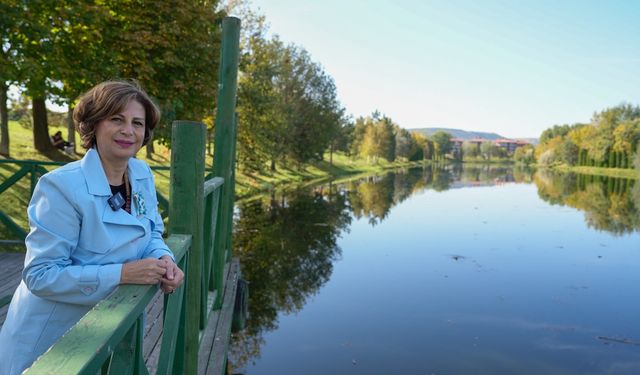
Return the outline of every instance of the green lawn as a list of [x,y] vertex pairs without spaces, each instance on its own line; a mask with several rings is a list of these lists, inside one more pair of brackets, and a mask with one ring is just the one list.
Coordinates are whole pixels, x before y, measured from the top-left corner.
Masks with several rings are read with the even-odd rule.
[[582,174],[619,178],[636,179],[640,179],[640,173],[635,169],[606,168],[595,167],[581,166],[568,166],[563,164],[563,165],[554,166],[550,169],[557,170],[563,172],[572,172]]

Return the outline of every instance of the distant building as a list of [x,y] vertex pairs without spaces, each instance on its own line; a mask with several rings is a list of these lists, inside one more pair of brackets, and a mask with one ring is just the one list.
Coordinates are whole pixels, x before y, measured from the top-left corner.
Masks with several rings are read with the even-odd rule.
[[460,138],[452,138],[450,139],[451,145],[451,150],[454,155],[455,155],[461,152],[462,150],[462,145],[465,140]]
[[477,145],[478,151],[480,151],[481,143],[492,142],[499,147],[504,148],[510,155],[514,153],[517,148],[524,146],[531,143],[522,140],[504,139],[491,140],[489,139],[476,137],[471,139],[453,138],[450,139],[451,145],[451,153],[454,155],[460,155],[463,149],[462,147],[465,142]]
[[507,153],[509,154],[513,154],[517,148],[518,148],[526,145],[530,143],[523,141],[519,140],[505,139],[500,139],[493,141],[500,147],[506,149]]

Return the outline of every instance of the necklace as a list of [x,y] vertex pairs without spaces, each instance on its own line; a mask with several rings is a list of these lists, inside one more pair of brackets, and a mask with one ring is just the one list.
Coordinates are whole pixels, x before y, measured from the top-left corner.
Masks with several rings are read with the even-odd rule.
[[124,208],[126,212],[131,213],[131,199],[130,188],[127,170],[126,169],[124,174],[125,192],[125,204]]

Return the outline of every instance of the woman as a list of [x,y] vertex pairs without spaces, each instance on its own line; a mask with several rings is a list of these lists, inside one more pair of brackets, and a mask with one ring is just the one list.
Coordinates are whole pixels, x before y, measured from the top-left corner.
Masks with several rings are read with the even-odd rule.
[[148,142],[160,116],[158,109],[141,88],[129,82],[109,81],[97,85],[82,96],[74,110],[73,117],[84,147],[88,149],[82,160],[68,164],[41,177],[34,191],[28,210],[30,231],[25,241],[27,249],[22,280],[13,297],[0,336],[0,374],[18,374],[28,367],[98,302],[106,297],[120,284],[159,284],[164,293],[171,293],[183,281],[183,273],[176,265],[171,252],[162,239],[163,223],[158,211],[153,176],[147,164],[132,157]]

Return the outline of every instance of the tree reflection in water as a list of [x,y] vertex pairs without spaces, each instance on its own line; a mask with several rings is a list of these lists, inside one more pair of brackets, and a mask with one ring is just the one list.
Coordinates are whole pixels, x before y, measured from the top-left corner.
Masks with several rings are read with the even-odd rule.
[[600,176],[560,173],[555,173],[548,171],[539,171],[535,176],[535,182],[537,186],[539,196],[544,200],[552,204],[565,205],[578,209],[585,212],[585,221],[589,227],[619,235],[640,231],[640,185],[635,180]]
[[241,368],[260,357],[260,349],[264,342],[263,334],[278,329],[278,313],[291,314],[301,310],[309,297],[314,295],[330,278],[334,263],[342,254],[336,242],[343,231],[348,231],[353,217],[358,219],[365,218],[374,227],[387,217],[391,208],[413,195],[424,190],[444,191],[450,189],[511,183],[536,183],[541,198],[553,204],[568,205],[585,211],[587,223],[591,226],[616,233],[626,233],[640,228],[640,185],[631,181],[565,174],[534,173],[530,170],[496,166],[426,166],[418,169],[396,171],[380,176],[374,176],[348,182],[273,194],[254,201],[238,204],[234,240],[234,254],[240,258],[244,276],[250,283],[249,303],[250,317],[245,331],[235,335],[231,350],[234,367]]

